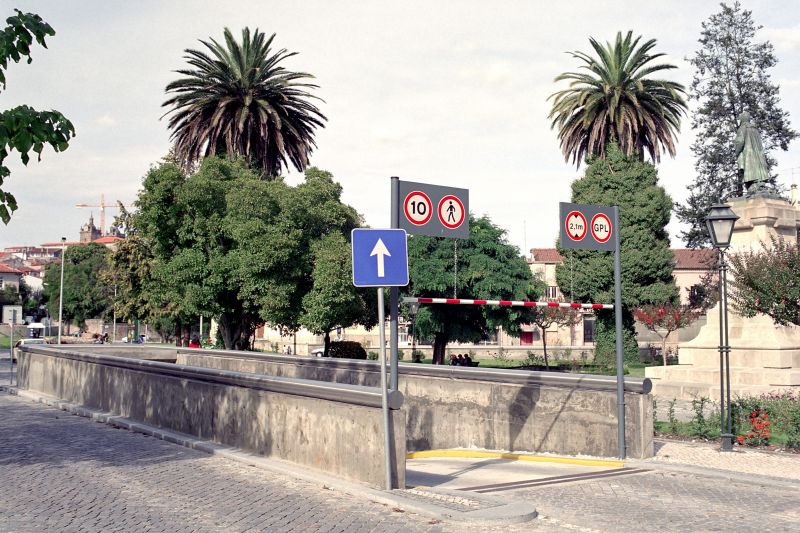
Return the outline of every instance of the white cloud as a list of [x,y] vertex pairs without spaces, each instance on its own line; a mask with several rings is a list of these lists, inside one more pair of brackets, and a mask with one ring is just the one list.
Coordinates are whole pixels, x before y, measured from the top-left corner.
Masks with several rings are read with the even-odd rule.
[[104,114],[94,120],[94,124],[105,127],[111,127],[117,125],[117,119],[108,114]]

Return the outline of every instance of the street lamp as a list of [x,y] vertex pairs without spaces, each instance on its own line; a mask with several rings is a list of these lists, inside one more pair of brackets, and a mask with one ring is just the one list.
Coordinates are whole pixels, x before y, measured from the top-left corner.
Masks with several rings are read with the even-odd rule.
[[415,352],[415,333],[414,328],[415,322],[415,318],[418,312],[420,304],[418,302],[408,303],[409,311],[410,316],[411,314],[411,330],[412,334],[411,353],[411,358],[413,362],[417,362]]
[[721,431],[722,451],[731,451],[733,442],[730,406],[730,353],[731,349],[729,345],[728,329],[727,291],[726,274],[725,251],[729,247],[735,222],[740,218],[725,204],[714,204],[705,220],[713,246],[719,250],[719,291],[720,313],[720,343],[719,347],[720,359],[720,379]]
[[61,345],[61,337],[63,324],[62,320],[63,302],[64,269],[65,247],[66,237],[61,237],[62,246],[61,263],[61,267],[59,295],[59,327],[58,331],[57,344]]

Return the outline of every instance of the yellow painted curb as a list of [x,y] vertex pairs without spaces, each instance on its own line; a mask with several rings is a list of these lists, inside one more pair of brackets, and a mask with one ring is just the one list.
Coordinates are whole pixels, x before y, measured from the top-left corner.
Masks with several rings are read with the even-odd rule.
[[589,466],[624,467],[624,461],[616,460],[585,459],[561,457],[525,455],[510,453],[482,451],[462,450],[429,450],[427,451],[411,452],[406,454],[406,459],[437,458],[455,457],[470,458],[497,458],[509,460],[535,462],[543,462]]

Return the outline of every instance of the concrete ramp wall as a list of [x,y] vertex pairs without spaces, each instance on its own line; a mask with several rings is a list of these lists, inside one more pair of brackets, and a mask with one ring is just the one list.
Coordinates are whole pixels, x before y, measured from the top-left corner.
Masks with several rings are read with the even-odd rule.
[[[404,397],[403,411],[406,415],[406,448],[411,451],[457,447],[614,457],[618,455],[617,430],[616,377],[547,372],[454,367],[400,363],[399,387]],[[379,366],[377,362],[336,359],[284,356],[243,352],[178,349],[178,363],[266,375],[370,386],[379,384]],[[633,458],[650,458],[654,454],[651,385],[650,380],[625,379],[627,457]]]
[[[107,355],[115,349],[110,346],[87,349],[28,346],[20,350],[18,372],[19,387],[63,399],[69,402],[108,412],[148,424],[311,467],[346,478],[384,487],[384,442],[380,390],[370,387],[258,375],[145,360],[167,358],[167,351],[134,352],[138,358]],[[402,395],[394,392],[390,397],[390,420],[396,452],[393,460],[395,486],[405,487],[405,412],[401,410]]]

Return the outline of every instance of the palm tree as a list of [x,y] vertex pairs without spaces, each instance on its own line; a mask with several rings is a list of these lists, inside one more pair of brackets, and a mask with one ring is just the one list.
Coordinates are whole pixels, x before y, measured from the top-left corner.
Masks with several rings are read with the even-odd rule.
[[554,81],[570,80],[569,88],[555,93],[548,98],[554,101],[549,117],[553,120],[550,128],[557,128],[562,151],[566,160],[579,164],[588,155],[604,156],[606,144],[615,140],[626,155],[638,154],[642,159],[646,150],[654,162],[659,162],[662,149],[675,157],[675,136],[679,129],[681,116],[686,112],[685,89],[680,83],[647,78],[652,73],[677,68],[669,64],[651,64],[655,60],[665,54],[649,54],[656,43],[654,38],[638,46],[641,36],[634,39],[631,31],[623,38],[619,31],[613,44],[602,45],[592,37],[590,42],[598,58],[577,51],[569,54],[583,62],[581,72],[567,72],[557,77]]
[[309,99],[316,98],[307,91],[318,87],[305,81],[314,77],[309,74],[287,70],[279,65],[283,60],[296,54],[283,49],[273,54],[271,48],[275,33],[268,38],[256,29],[251,38],[250,28],[243,29],[241,43],[236,42],[229,29],[224,28],[225,47],[213,39],[208,42],[200,40],[210,53],[189,49],[185,50],[185,59],[194,68],[176,71],[184,76],[168,84],[165,91],[174,95],[161,106],[171,108],[164,116],[171,114],[169,121],[175,156],[187,168],[193,167],[204,157],[217,154],[242,155],[267,176],[278,176],[290,162],[300,172],[308,165],[310,154],[315,147],[314,132],[316,127],[323,127],[326,118]]

